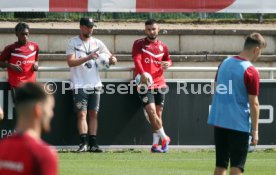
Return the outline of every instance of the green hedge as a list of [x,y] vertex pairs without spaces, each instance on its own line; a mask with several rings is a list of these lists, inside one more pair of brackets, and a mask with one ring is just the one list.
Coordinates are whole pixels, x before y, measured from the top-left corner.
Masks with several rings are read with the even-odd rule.
[[[98,20],[144,20],[150,18],[154,18],[158,20],[172,20],[193,19],[191,20],[198,19],[239,19],[240,16],[238,14],[230,13],[134,13],[130,12],[126,13],[110,13],[96,12],[82,13],[70,12],[66,13],[56,12],[0,12],[0,18],[6,20],[15,20],[19,18],[32,19],[40,18],[45,18],[48,20],[65,20],[74,21],[79,19],[83,16],[90,16]],[[242,14],[244,19],[258,19],[258,14]],[[265,14],[263,19],[276,19],[276,14]]]

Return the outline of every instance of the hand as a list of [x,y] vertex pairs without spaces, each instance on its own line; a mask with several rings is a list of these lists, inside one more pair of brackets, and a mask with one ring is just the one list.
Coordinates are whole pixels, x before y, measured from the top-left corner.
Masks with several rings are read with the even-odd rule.
[[257,145],[259,140],[258,131],[254,130],[252,132],[252,136],[251,145],[256,146]]
[[19,65],[10,63],[8,65],[9,69],[10,68],[14,71],[19,73],[23,71],[21,67]]
[[0,106],[0,120],[3,120],[4,116],[3,110]]
[[99,51],[99,48],[97,48],[97,49],[90,53],[87,57],[89,60],[98,58],[99,56],[97,52]]
[[32,69],[34,71],[38,71],[38,64],[36,63],[34,63]]
[[87,56],[89,60],[96,59],[99,57],[98,53],[95,52],[97,51],[91,53]]
[[117,58],[112,54],[109,59],[109,64],[111,65],[115,65],[117,62]]
[[141,74],[140,80],[140,84],[142,84],[147,85],[149,80],[148,81],[148,77],[144,74]]
[[162,68],[166,70],[170,65],[169,61],[161,61],[161,64]]

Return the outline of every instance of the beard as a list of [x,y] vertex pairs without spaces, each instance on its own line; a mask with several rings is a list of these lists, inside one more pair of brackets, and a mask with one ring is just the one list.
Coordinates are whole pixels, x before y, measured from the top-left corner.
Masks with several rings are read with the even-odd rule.
[[155,40],[157,37],[157,35],[152,35],[154,36],[148,35],[147,34],[147,38],[150,40]]
[[90,32],[89,34],[83,33],[83,35],[85,38],[89,38],[91,36]]

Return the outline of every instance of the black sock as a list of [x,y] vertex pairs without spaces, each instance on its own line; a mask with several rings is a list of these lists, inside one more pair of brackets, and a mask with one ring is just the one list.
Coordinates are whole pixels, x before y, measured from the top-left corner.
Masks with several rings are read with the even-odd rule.
[[90,146],[94,146],[97,145],[96,140],[96,135],[89,135],[89,144]]
[[80,138],[81,144],[87,144],[88,143],[87,138],[87,134],[80,134]]

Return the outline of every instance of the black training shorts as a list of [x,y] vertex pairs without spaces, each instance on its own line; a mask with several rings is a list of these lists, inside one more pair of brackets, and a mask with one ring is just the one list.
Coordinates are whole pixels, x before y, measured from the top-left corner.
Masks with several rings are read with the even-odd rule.
[[227,168],[230,160],[230,167],[234,167],[239,168],[243,173],[248,150],[249,142],[249,133],[228,129],[216,127],[214,129],[215,142],[216,152],[216,166],[228,169]]
[[143,106],[144,107],[150,103],[155,103],[155,104],[163,107],[164,106],[165,98],[165,93],[167,93],[167,88],[162,88],[158,89],[154,89],[142,90],[138,90],[138,94]]

